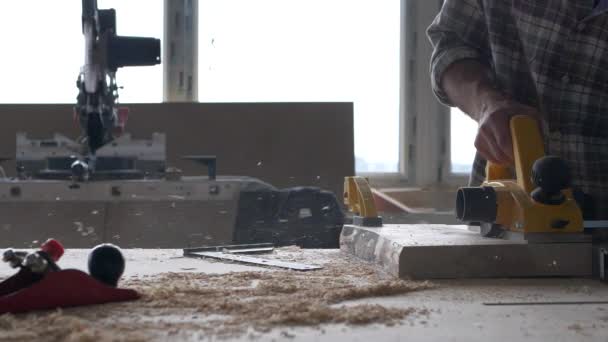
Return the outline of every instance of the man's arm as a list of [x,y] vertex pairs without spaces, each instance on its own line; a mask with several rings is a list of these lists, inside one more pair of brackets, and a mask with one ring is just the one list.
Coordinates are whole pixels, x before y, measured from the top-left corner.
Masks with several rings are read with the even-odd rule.
[[479,129],[474,145],[484,158],[497,164],[510,165],[514,162],[509,122],[512,115],[531,115],[539,118],[538,112],[534,109],[511,100],[495,86],[491,64],[491,54],[482,4],[475,0],[446,0],[441,11],[427,31],[434,49],[431,61],[431,73],[433,89],[440,101],[447,105],[456,106],[479,123]]
[[430,70],[433,91],[441,102],[450,106],[455,105],[445,92],[442,86],[442,75],[455,62],[467,59],[471,59],[487,66],[484,70],[488,71],[487,80],[491,78],[490,69],[491,54],[486,24],[480,0],[445,0],[441,10],[427,30],[427,34],[433,47]]
[[535,109],[512,100],[496,88],[488,76],[488,68],[474,59],[458,60],[450,65],[441,76],[441,85],[446,95],[452,103],[479,123],[479,127],[475,142],[475,147],[484,158],[495,163],[505,165],[512,165],[514,160],[510,127],[510,118],[515,115],[529,115],[540,119],[540,113]]

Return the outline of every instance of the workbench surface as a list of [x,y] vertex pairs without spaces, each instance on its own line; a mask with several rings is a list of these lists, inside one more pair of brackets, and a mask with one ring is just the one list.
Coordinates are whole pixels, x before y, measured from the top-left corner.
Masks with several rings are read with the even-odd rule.
[[[382,273],[377,273],[373,267],[337,250],[305,250],[290,247],[275,251],[271,258],[326,266],[324,270],[303,273],[196,259],[182,258],[180,250],[124,250],[127,268],[121,285],[139,289],[144,297],[136,302],[104,305],[33,314],[0,316],[0,341],[87,340],[110,340],[114,338],[127,341],[150,340],[217,340],[223,338],[232,340],[345,341],[475,341],[608,341],[608,304],[550,305],[486,305],[509,302],[608,301],[608,285],[587,279],[444,280],[431,283],[396,280]],[[68,250],[59,264],[64,268],[86,269],[87,250]],[[0,279],[10,276],[14,271],[4,264],[0,268]],[[322,297],[328,304],[318,307],[307,304]],[[260,299],[257,307],[248,305]],[[375,288],[372,281],[384,286]]]

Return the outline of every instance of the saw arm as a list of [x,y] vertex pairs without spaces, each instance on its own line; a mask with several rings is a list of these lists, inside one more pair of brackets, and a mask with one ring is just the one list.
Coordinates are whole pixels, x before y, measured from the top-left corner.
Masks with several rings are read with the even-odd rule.
[[116,13],[114,9],[97,9],[97,0],[82,0],[82,29],[85,41],[85,61],[77,80],[78,95],[75,110],[75,117],[79,123],[82,130],[82,142],[86,144],[89,154],[94,156],[96,150],[113,140],[112,129],[120,124],[118,107],[116,107],[118,100],[118,87],[116,81],[116,72],[119,67],[154,65],[160,63],[160,40],[153,38],[131,37],[118,36],[116,29]]

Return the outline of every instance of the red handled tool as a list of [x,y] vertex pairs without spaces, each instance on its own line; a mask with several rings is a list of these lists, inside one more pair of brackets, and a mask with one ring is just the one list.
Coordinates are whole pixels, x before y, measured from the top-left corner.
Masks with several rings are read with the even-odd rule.
[[0,283],[0,314],[9,313],[20,313],[37,310],[42,310],[135,300],[141,297],[135,290],[115,288],[117,283],[124,270],[124,259],[116,246],[106,244],[95,247],[89,257],[89,268],[92,276],[79,270],[73,269],[61,270],[56,263],[63,255],[64,249],[58,241],[49,238],[38,251],[30,253],[9,249],[4,252],[3,260],[19,270],[16,274]]

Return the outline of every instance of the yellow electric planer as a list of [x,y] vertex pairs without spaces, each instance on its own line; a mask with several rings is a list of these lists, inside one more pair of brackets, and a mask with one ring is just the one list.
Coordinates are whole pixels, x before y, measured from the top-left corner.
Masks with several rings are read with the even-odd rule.
[[479,223],[481,235],[487,237],[522,237],[526,240],[549,236],[563,240],[584,238],[584,229],[582,213],[573,196],[570,186],[571,176],[566,162],[557,156],[545,156],[543,140],[536,120],[528,116],[514,116],[510,122],[514,153],[515,180],[511,168],[499,165],[488,163],[486,171],[486,181],[479,187],[468,187],[460,188],[457,193],[456,208],[457,217],[462,221]]

